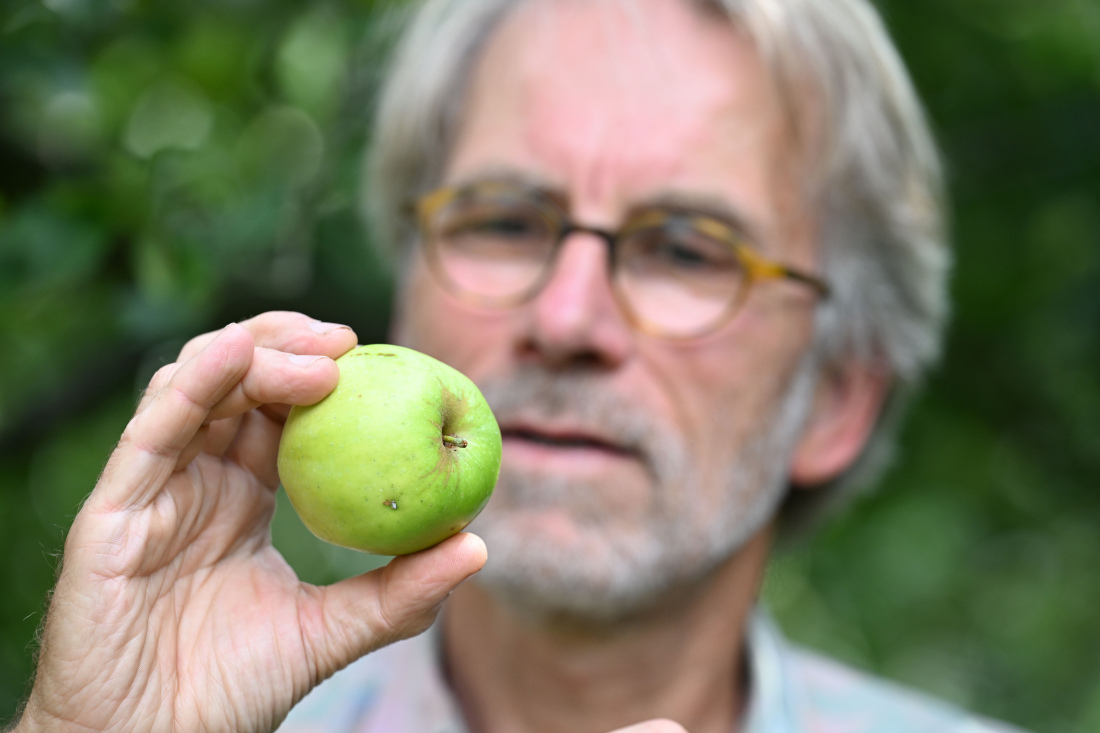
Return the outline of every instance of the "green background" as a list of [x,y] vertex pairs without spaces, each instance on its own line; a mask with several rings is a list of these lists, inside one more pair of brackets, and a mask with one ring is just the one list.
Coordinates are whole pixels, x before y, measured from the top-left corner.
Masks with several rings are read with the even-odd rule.
[[[357,184],[370,106],[391,23],[388,8],[367,0],[303,3],[286,0],[44,0],[0,8],[0,554],[0,721],[11,717],[31,675],[33,641],[67,527],[131,413],[140,386],[190,336],[271,308],[295,309],[355,326],[363,342],[385,340],[390,284],[358,221]],[[945,359],[904,430],[897,460],[882,485],[806,546],[779,559],[769,575],[765,594],[791,636],[843,659],[1040,732],[1091,733],[1100,730],[1100,28],[1098,0],[880,0],[881,8],[926,100],[948,161],[958,262],[952,288],[956,308]],[[368,560],[315,542],[285,505],[275,517],[275,540],[305,579],[323,583],[361,569]]]

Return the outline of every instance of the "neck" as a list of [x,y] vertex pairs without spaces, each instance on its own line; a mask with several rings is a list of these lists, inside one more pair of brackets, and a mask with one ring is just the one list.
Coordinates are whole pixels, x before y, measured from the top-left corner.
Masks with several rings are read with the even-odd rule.
[[620,625],[592,627],[571,621],[532,617],[504,604],[476,583],[463,584],[453,595],[444,618],[444,646],[452,684],[471,730],[480,733],[601,733],[652,718],[672,718],[694,733],[729,733],[736,730],[745,702],[744,634],[757,594],[770,542],[764,530],[690,592],[678,593],[676,600]]

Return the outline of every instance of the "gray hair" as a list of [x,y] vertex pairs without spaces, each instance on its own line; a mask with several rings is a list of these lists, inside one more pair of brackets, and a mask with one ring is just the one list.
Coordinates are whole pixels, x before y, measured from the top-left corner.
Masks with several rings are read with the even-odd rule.
[[[813,358],[824,370],[853,359],[883,370],[893,378],[892,394],[860,459],[831,484],[811,491],[791,491],[781,513],[781,529],[788,530],[814,522],[876,476],[887,461],[902,404],[937,358],[948,309],[946,283],[951,257],[945,238],[941,172],[938,154],[912,83],[875,10],[864,0],[687,0],[724,14],[755,43],[781,92],[794,128],[812,153],[806,192],[818,215],[822,267],[833,294],[818,309]],[[407,252],[416,233],[409,202],[438,185],[459,125],[465,93],[480,51],[503,17],[528,0],[426,0],[400,42],[380,98],[367,174],[369,216],[379,239],[392,253]]]

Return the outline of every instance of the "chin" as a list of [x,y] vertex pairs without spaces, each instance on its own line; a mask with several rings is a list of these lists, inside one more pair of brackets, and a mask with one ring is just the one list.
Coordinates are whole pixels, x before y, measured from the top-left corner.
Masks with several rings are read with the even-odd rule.
[[720,501],[684,501],[678,490],[687,485],[699,491],[699,483],[691,479],[655,487],[632,511],[599,503],[613,492],[604,487],[567,483],[546,477],[517,476],[513,471],[502,472],[494,499],[469,528],[483,538],[488,548],[488,562],[474,580],[509,608],[536,622],[568,623],[589,629],[644,618],[687,600],[717,568],[748,542],[769,521],[786,489],[784,481],[759,482],[744,473],[729,477]]
[[[489,553],[488,563],[474,580],[512,610],[536,622],[572,623],[588,627],[617,624],[633,617],[645,616],[666,604],[675,591],[696,585],[729,555],[729,550],[698,542],[699,531],[670,532],[671,526],[657,527],[629,523],[618,519],[597,524],[572,518],[565,512],[555,510],[535,512],[523,510],[490,512],[486,510],[470,528],[485,540]],[[695,541],[685,541],[685,536],[694,535]]]
[[612,622],[643,612],[665,593],[667,572],[656,572],[664,559],[664,553],[643,539],[640,534],[622,529],[572,528],[568,530],[523,518],[478,521],[473,529],[484,539],[489,550],[489,560],[475,580],[509,607],[534,620],[573,619],[587,623]]

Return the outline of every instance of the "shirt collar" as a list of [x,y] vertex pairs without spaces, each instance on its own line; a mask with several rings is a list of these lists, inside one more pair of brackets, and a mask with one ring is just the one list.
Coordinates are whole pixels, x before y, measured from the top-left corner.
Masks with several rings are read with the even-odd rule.
[[758,609],[751,615],[746,634],[746,651],[750,676],[749,695],[743,733],[796,733],[795,703],[790,675],[787,666],[787,644],[779,629],[765,611]]
[[[425,733],[467,733],[459,705],[445,678],[442,649],[441,623],[437,623],[420,637],[395,645],[389,667],[386,688],[367,724],[357,733],[391,733],[395,731],[421,731]],[[742,733],[796,733],[794,700],[787,665],[786,641],[768,614],[760,609],[751,615],[746,635],[746,653],[748,657],[749,693]]]

